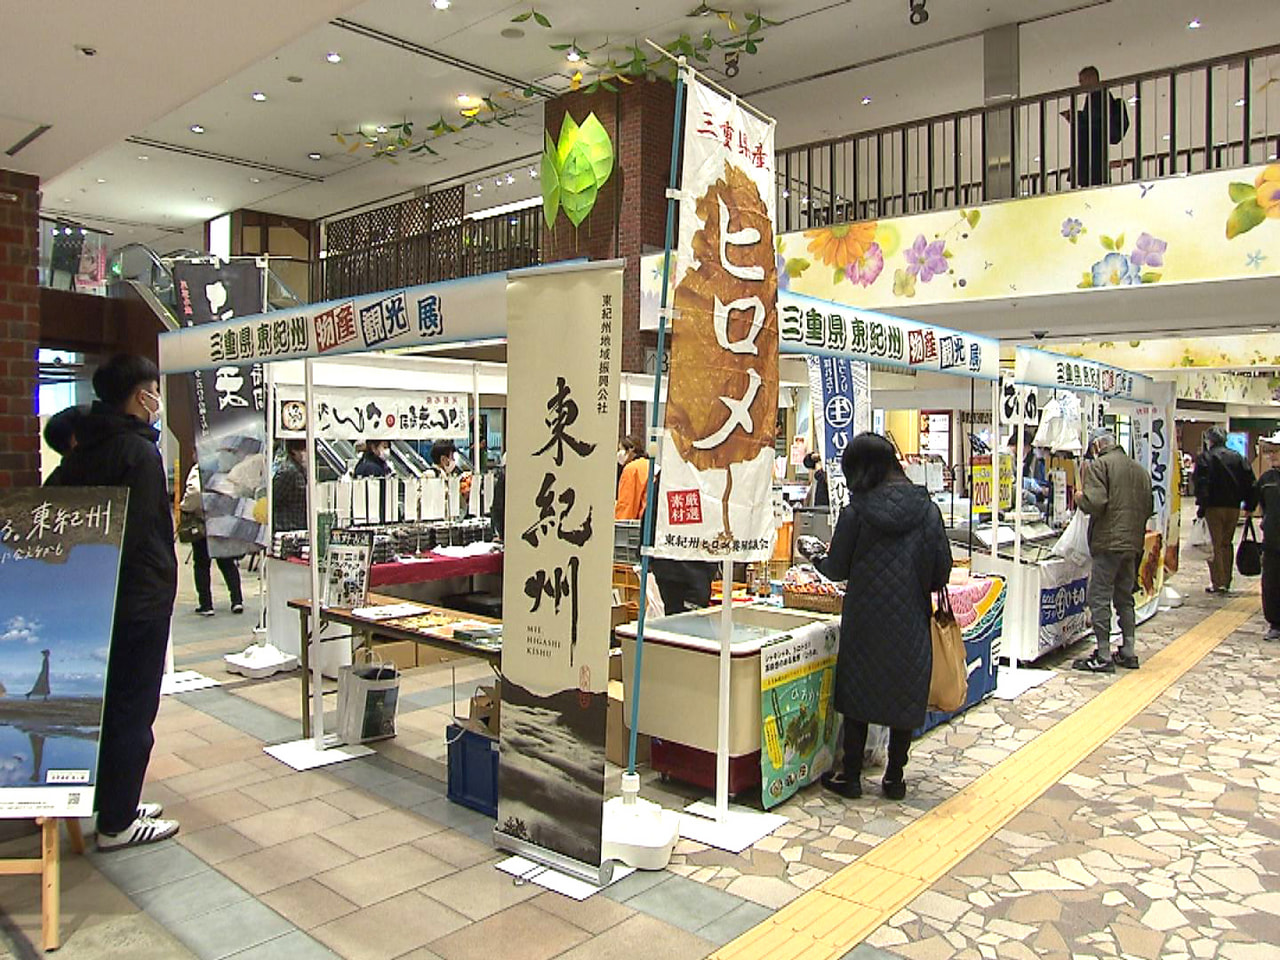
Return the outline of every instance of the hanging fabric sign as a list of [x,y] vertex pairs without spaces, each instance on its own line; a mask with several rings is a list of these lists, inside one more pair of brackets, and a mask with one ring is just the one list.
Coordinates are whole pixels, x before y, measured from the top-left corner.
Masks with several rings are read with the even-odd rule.
[[512,838],[589,865],[601,865],[613,537],[623,262],[610,261],[585,267],[538,269],[513,273],[510,285],[508,449],[501,726],[501,766],[498,829]]
[[[321,438],[353,441],[383,439],[422,440],[463,439],[468,436],[469,399],[467,395],[424,391],[419,393],[402,390],[377,390],[349,387],[318,387],[313,390],[316,407],[316,435]],[[276,384],[276,436],[282,438],[300,438],[305,436],[306,415],[304,390],[298,386]]]
[[870,373],[868,364],[842,358],[824,357],[808,357],[808,367],[815,436],[828,488],[830,512],[834,524],[849,498],[841,463],[842,455],[852,437],[871,429]]
[[774,121],[764,120],[706,86],[688,70],[678,264],[675,276],[675,306],[666,415],[667,437],[661,449],[661,483],[654,554],[683,559],[731,558],[745,562],[770,558],[774,528],[769,503],[772,483],[778,388],[777,273],[774,250]]
[[1095,361],[1074,357],[1063,356],[1032,348],[1018,346],[1015,355],[1015,380],[1017,384],[1067,389],[1113,397],[1141,401],[1150,399],[1153,381],[1148,377]]

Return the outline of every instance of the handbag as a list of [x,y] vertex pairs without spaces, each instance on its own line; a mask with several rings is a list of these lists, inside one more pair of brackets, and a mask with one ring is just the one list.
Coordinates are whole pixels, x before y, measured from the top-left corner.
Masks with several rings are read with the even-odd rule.
[[933,660],[928,704],[931,708],[945,712],[954,712],[964,706],[968,692],[967,657],[960,627],[952,610],[948,590],[944,587],[939,593],[938,603],[931,617],[930,624]]
[[206,526],[205,519],[202,513],[189,512],[184,510],[180,514],[180,519],[177,534],[178,541],[182,543],[191,543],[206,537]]
[[1236,553],[1236,569],[1243,576],[1253,577],[1261,575],[1262,561],[1262,546],[1257,539],[1252,517],[1247,519],[1243,536]]
[[356,744],[396,736],[396,717],[400,677],[399,671],[393,664],[385,663],[367,648],[363,647],[357,653],[357,660],[352,665],[339,668],[337,733],[346,744]]

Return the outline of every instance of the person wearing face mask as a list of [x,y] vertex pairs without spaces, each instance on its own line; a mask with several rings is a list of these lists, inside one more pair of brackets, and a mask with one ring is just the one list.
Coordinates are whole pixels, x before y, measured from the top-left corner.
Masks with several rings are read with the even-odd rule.
[[308,529],[307,505],[307,481],[308,457],[306,441],[302,439],[287,439],[285,443],[285,456],[276,464],[272,485],[272,519],[275,532],[288,531],[304,531]]
[[457,470],[456,447],[453,441],[446,440],[434,442],[430,454],[430,461],[440,477],[448,477]]
[[96,796],[98,849],[107,850],[168,839],[179,831],[177,821],[161,819],[161,805],[139,803],[154,740],[151,729],[158,710],[171,619],[177,588],[177,561],[172,510],[163,463],[157,446],[162,409],[158,368],[147,358],[124,354],[115,356],[95,372],[92,382],[98,400],[75,426],[76,443],[45,485],[126,487],[129,491],[100,737]]
[[378,478],[390,476],[392,471],[387,461],[390,455],[390,440],[371,440],[366,443],[364,452],[354,469],[353,475],[355,479],[370,478]]
[[647,491],[650,472],[650,462],[646,454],[644,439],[637,435],[629,435],[620,441],[618,452],[618,462],[621,467],[615,509],[615,520],[642,520],[646,506]]

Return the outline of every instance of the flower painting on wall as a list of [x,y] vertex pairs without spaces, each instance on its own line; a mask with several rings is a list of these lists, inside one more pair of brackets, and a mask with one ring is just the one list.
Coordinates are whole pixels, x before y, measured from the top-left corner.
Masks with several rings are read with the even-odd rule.
[[1236,206],[1228,217],[1226,228],[1227,239],[1233,239],[1257,227],[1267,219],[1280,219],[1280,163],[1272,163],[1257,174],[1253,185],[1243,182],[1233,182],[1228,185],[1228,193],[1231,200]]

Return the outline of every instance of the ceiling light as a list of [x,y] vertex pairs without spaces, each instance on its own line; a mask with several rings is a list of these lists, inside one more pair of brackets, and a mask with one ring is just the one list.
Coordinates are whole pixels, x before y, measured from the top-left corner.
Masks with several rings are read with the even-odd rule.
[[461,106],[471,106],[479,103],[479,98],[469,94],[463,93],[459,93],[456,98],[457,103]]
[[62,198],[61,202],[65,204],[69,204],[73,201],[72,200],[71,198]]
[[250,177],[249,182],[256,184],[261,182],[261,178],[257,177]]
[[1198,18],[1194,18],[1187,23],[1187,28],[1192,30],[1201,28],[1202,24],[1201,20]]
[[322,159],[322,154],[318,152],[312,152],[308,154],[308,158],[313,161],[318,161]]
[[256,91],[251,94],[252,101],[253,99],[256,102],[265,102],[267,99],[267,95],[260,91]]
[[1139,99],[1137,95],[1135,95],[1128,98],[1126,102],[1130,105],[1137,104]]
[[432,0],[432,6],[437,10],[446,10],[450,8],[452,0]]
[[1038,163],[1041,161],[1041,157],[1038,155],[1033,158],[1033,162]]
[[1245,98],[1241,97],[1235,101],[1235,107],[1244,107],[1246,103]]
[[377,125],[374,131],[378,134],[386,134],[388,131],[388,127],[385,125]]
[[212,196],[207,196],[203,198],[205,203],[211,203],[216,199]]
[[782,195],[783,199],[787,199],[790,195],[789,190],[783,190]]
[[331,64],[336,64],[341,62],[343,58],[337,51],[331,51],[326,54],[325,60]]
[[1166,134],[1162,136],[1162,140],[1165,141],[1169,141],[1170,139],[1170,134]]
[[576,45],[571,45],[566,54],[566,58],[569,62],[574,63],[579,62],[582,58],[582,56]]
[[1251,332],[1260,333],[1265,333],[1269,332],[1269,327],[1253,327]]
[[205,129],[202,125],[198,124],[192,124],[189,128],[190,132],[194,134],[200,135],[205,133]]
[[145,155],[138,155],[136,159],[139,161],[144,161],[144,162],[149,160],[149,156]]
[[868,105],[872,102],[872,98],[869,96],[864,96],[861,100],[862,105]]
[[530,167],[528,172],[530,177],[536,179],[539,177],[539,171],[534,167]]
[[503,178],[499,177],[494,180],[495,187],[501,187],[504,183]]
[[515,183],[515,176],[511,173],[506,174],[505,182],[510,185]]

